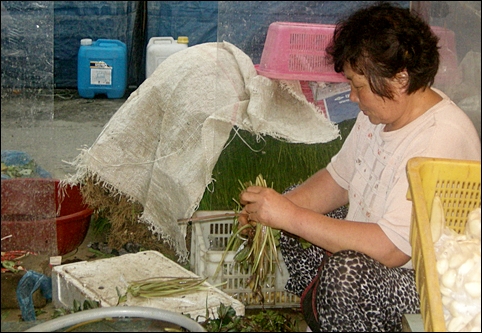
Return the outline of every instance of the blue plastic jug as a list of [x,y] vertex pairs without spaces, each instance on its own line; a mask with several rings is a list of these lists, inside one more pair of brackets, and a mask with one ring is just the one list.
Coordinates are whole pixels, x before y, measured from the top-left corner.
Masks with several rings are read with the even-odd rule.
[[100,39],[94,42],[90,39],[82,39],[78,54],[78,91],[80,96],[84,98],[93,98],[99,94],[106,94],[110,99],[121,98],[124,96],[127,84],[127,52],[125,43],[118,40]]

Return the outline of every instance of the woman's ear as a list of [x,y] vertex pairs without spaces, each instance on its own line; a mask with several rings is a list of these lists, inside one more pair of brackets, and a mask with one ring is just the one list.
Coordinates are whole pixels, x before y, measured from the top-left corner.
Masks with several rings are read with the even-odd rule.
[[409,76],[407,71],[405,70],[403,70],[395,75],[394,80],[397,85],[398,83],[398,87],[404,90],[408,87],[409,81]]
[[406,70],[402,70],[404,71],[398,72],[395,76],[395,78],[401,82],[406,81],[408,81],[408,72]]

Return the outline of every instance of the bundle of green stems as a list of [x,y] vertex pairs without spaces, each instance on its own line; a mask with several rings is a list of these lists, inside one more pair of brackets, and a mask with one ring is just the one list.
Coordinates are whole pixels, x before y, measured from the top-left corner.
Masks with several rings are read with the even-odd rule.
[[[279,230],[267,226],[260,223],[252,222],[240,227],[236,216],[233,221],[232,232],[221,260],[213,277],[218,275],[227,254],[231,251],[236,251],[234,258],[236,265],[240,265],[245,272],[249,272],[249,277],[246,282],[246,287],[249,287],[257,298],[263,303],[264,301],[262,290],[265,285],[269,284],[268,278],[269,274],[273,274],[276,267],[281,270],[278,255],[277,247],[279,244]],[[268,187],[265,179],[260,174],[256,178],[254,185],[264,187]],[[253,185],[252,181],[244,183],[240,182],[242,191],[248,187]],[[238,213],[241,209],[241,205],[235,200],[238,205]]]
[[152,278],[131,282],[127,289],[127,293],[129,293],[135,297],[142,297],[146,298],[155,297],[171,297],[180,296],[202,290],[206,290],[210,287],[203,284],[207,278],[191,277],[176,277],[172,278]]

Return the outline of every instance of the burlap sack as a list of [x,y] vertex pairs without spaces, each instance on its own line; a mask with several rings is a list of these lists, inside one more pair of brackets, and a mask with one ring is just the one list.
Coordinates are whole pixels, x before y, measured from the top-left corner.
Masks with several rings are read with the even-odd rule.
[[212,181],[212,171],[234,126],[261,135],[269,135],[282,140],[299,143],[319,143],[331,141],[340,135],[337,126],[326,119],[303,95],[298,81],[283,81],[273,80],[258,75],[250,58],[238,48],[228,42],[198,44],[174,54],[160,64],[156,70],[126,101],[111,118],[93,145],[89,149],[84,149],[72,163],[76,166],[77,173],[68,177],[64,182],[74,184],[89,176],[93,175],[116,193],[120,193],[142,204],[143,210],[140,221],[148,224],[152,232],[174,246],[180,259],[186,259],[188,255],[184,237],[177,222],[178,219],[191,217],[198,205],[206,188]]

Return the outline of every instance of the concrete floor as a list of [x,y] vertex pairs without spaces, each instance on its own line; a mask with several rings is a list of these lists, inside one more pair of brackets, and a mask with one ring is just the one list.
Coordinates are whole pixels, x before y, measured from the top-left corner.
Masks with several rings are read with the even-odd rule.
[[101,96],[93,99],[84,99],[79,96],[76,90],[57,90],[52,93],[39,94],[17,93],[19,94],[4,92],[2,88],[1,115],[1,150],[19,150],[27,153],[44,169],[51,173],[54,178],[62,179],[69,173],[75,172],[72,166],[67,163],[73,160],[79,153],[79,149],[92,145],[104,126],[112,116],[125,101],[129,93],[128,91],[123,99],[109,99]]

